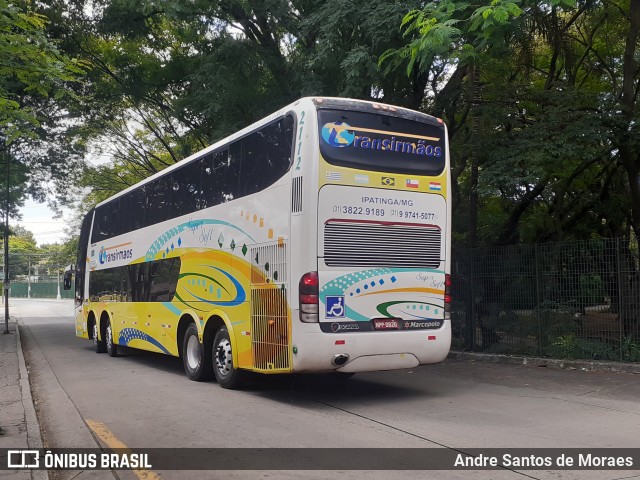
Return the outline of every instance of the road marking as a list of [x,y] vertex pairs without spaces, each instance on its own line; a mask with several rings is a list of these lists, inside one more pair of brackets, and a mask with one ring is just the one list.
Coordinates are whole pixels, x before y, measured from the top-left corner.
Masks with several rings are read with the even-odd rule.
[[[103,423],[97,421],[86,419],[85,422],[94,433],[111,449],[123,449],[130,453],[132,452],[130,448],[116,437]],[[150,470],[139,470],[132,470],[140,480],[159,480],[162,478],[157,474]]]

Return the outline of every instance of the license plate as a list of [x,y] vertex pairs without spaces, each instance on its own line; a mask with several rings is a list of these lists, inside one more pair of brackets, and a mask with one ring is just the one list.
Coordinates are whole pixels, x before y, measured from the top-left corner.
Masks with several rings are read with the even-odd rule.
[[394,319],[377,319],[373,320],[374,330],[390,330],[399,328],[399,324],[398,320]]

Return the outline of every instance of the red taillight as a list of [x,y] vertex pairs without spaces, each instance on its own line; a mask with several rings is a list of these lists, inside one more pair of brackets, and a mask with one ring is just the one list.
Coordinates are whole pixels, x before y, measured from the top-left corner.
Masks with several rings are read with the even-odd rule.
[[305,274],[301,277],[299,285],[300,293],[305,294],[318,295],[318,290],[319,284],[318,273],[314,271]]
[[318,296],[319,292],[319,284],[318,273],[314,271],[305,274],[300,278],[299,286],[300,321],[307,323],[317,323],[319,320]]
[[452,298],[450,294],[451,287],[452,283],[450,274],[445,274],[445,284],[444,299],[445,305],[444,303],[445,318],[448,318],[450,314],[450,310]]

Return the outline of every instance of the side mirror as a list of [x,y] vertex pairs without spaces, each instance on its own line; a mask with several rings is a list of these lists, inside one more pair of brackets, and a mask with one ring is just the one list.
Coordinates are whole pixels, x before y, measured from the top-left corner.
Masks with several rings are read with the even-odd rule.
[[72,277],[75,271],[71,270],[67,270],[64,272],[63,283],[63,289],[65,290],[69,290],[71,289],[72,281]]

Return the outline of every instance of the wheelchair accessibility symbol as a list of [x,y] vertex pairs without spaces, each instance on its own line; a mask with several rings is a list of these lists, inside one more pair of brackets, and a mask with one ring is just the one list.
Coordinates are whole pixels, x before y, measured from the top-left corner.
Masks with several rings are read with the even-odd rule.
[[345,316],[344,296],[326,296],[326,318],[344,318]]

